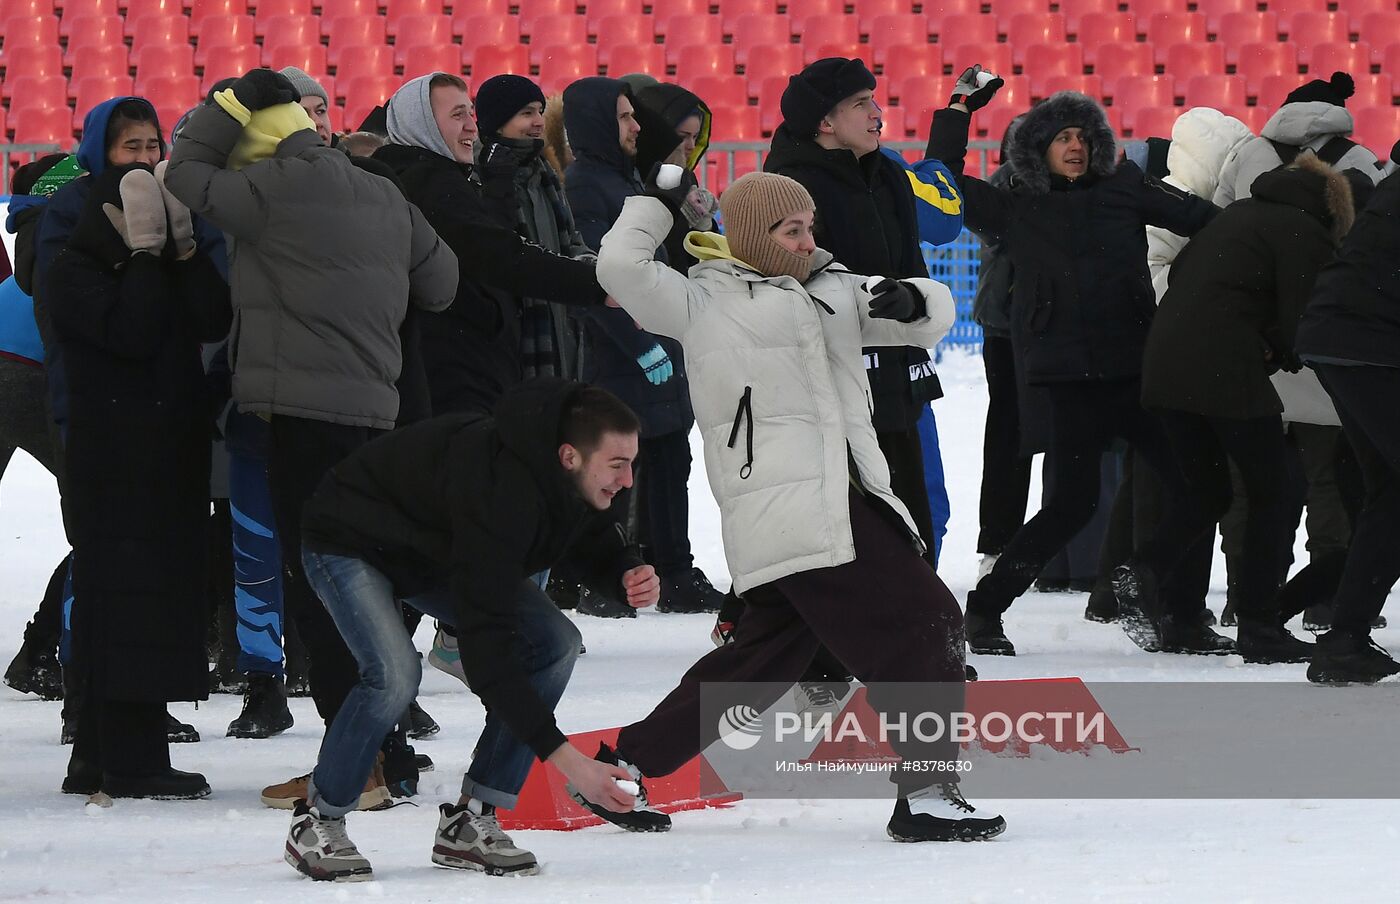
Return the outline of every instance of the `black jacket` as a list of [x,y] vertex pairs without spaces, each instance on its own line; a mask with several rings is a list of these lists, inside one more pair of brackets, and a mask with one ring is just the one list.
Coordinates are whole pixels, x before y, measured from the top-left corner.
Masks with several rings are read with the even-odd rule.
[[457,631],[467,683],[491,711],[500,714],[513,733],[544,759],[564,742],[550,709],[530,687],[518,651],[513,609],[522,581],[556,564],[568,548],[577,549],[573,561],[593,567],[583,582],[614,597],[621,593],[621,574],[643,562],[608,514],[589,508],[557,461],[561,412],[580,384],[541,378],[510,388],[496,405],[494,418],[467,413],[445,415],[393,432],[361,447],[329,472],[303,511],[303,541],[308,549],[362,558],[391,577],[397,594],[405,597],[448,582],[458,599]]
[[1091,170],[1075,181],[1050,175],[1037,136],[1042,117],[1054,125],[1056,96],[1032,109],[1012,140],[1014,175],[1005,189],[963,174],[970,116],[948,108],[936,112],[927,155],[941,160],[958,176],[968,228],[1004,236],[1014,271],[1010,332],[1028,384],[1137,378],[1155,303],[1147,262],[1145,225],[1158,225],[1188,237],[1198,232],[1218,211],[1214,204],[1147,177],[1134,163],[1117,164],[1114,136],[1097,104],[1083,98],[1094,110],[1079,111],[1090,123]]
[[[675,129],[686,119],[696,114],[700,117],[700,128],[696,145],[684,167],[692,171],[699,165],[708,148],[712,126],[712,113],[707,104],[695,94],[675,84],[663,83],[642,89],[636,95],[636,114],[643,129],[638,137],[637,172],[644,177],[651,172],[654,165],[665,161],[681,143]],[[697,260],[685,250],[684,241],[688,233],[695,230],[683,215],[676,214],[674,226],[663,242],[668,263],[679,272],[685,275]],[[718,231],[712,220],[709,225],[701,227],[699,231]]]
[[[978,284],[973,303],[973,318],[988,337],[1010,338],[1010,304],[1014,275],[1011,258],[1004,244],[1004,237],[992,232],[979,232],[980,245],[979,252]],[[1012,165],[1004,164],[987,180],[994,188],[1003,188],[1009,183],[1013,170]]]
[[1335,249],[1339,236],[1351,222],[1350,197],[1344,177],[1309,154],[1293,166],[1265,173],[1253,183],[1252,197],[1232,203],[1184,248],[1172,266],[1169,288],[1161,302],[1147,344],[1142,376],[1144,405],[1216,417],[1246,419],[1280,414],[1284,407],[1267,376],[1278,369],[1279,354],[1292,352],[1296,328],[1318,274]]
[[67,378],[64,503],[65,521],[73,547],[73,642],[80,675],[93,680],[101,698],[146,701],[197,700],[207,697],[208,681],[204,644],[211,417],[200,344],[224,338],[232,320],[228,286],[205,253],[182,262],[145,254],[131,256],[102,211],[102,203],[117,201],[117,184],[127,168],[114,168],[94,178],[91,195],[69,241],[56,255],[43,281],[55,336]]
[[505,389],[521,381],[521,297],[527,296],[566,304],[599,306],[606,295],[597,284],[593,263],[561,257],[523,239],[515,230],[513,181],[504,179],[503,184],[484,187],[471,177],[470,168],[426,149],[388,144],[373,155],[395,171],[409,200],[417,206],[459,259],[460,277],[457,295],[451,306],[439,313],[425,312],[417,326],[434,415],[463,410],[487,414]]
[[[838,264],[856,274],[897,277],[928,277],[920,246],[916,201],[905,170],[878,150],[858,159],[848,150],[827,150],[809,138],[798,138],[781,125],[774,135],[763,170],[790,177],[806,187],[816,205],[816,244],[833,254]],[[864,349],[874,406],[873,425],[880,432],[905,431],[914,425],[924,404],[943,395],[926,350],[906,347]]]
[[[587,311],[584,331],[586,343],[581,370],[582,379],[611,391],[635,410],[641,419],[644,437],[653,437],[690,429],[693,419],[681,345],[677,341],[642,330],[623,309],[602,307]],[[564,95],[566,129],[575,159],[566,172],[564,189],[578,229],[585,243],[595,252],[619,215],[626,197],[642,193],[642,186],[633,161],[625,156],[620,147],[616,108],[617,97],[626,90],[622,82],[604,78],[587,78],[571,84]],[[658,386],[648,381],[638,359],[659,343],[673,363],[673,377]]]
[[1400,367],[1400,174],[1392,174],[1379,184],[1331,263],[1325,265],[1318,278],[1296,336],[1296,350],[1303,359]]

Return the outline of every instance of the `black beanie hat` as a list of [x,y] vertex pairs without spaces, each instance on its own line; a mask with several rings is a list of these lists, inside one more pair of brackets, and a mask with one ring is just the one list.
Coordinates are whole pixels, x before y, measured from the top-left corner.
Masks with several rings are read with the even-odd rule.
[[518,113],[532,102],[546,103],[546,99],[540,87],[528,77],[510,74],[505,74],[489,78],[478,87],[476,102],[476,116],[479,129],[483,136],[493,136]]
[[1345,101],[1355,93],[1355,87],[1353,77],[1344,72],[1336,71],[1327,82],[1319,79],[1309,82],[1291,92],[1285,99],[1285,103],[1306,102],[1324,102],[1345,108]]
[[833,57],[816,61],[791,78],[782,95],[780,105],[785,125],[797,138],[810,138],[816,134],[821,120],[842,100],[862,90],[873,90],[876,86],[876,79],[862,60]]

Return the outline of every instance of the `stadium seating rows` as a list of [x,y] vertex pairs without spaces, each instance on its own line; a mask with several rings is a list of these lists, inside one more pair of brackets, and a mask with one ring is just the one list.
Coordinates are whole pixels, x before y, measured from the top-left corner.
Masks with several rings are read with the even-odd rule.
[[860,56],[878,72],[888,138],[919,136],[961,67],[977,61],[1009,78],[1005,98],[977,119],[978,137],[996,138],[1017,109],[1058,90],[1080,90],[1103,99],[1115,125],[1131,136],[1163,133],[1184,106],[1214,105],[1258,127],[1297,83],[1341,69],[1353,73],[1359,86],[1352,103],[1359,138],[1381,151],[1400,136],[1400,81],[1400,0],[992,0],[978,12],[943,12],[926,0],[0,0],[0,135],[15,143],[71,143],[89,106],[110,95],[133,90],[152,99],[168,126],[219,78],[259,65],[297,65],[322,80],[334,98],[333,125],[352,127],[404,79],[439,69],[460,72],[474,82],[504,71],[532,75],[552,94],[580,76],[645,71],[689,85],[715,109],[715,139],[763,141],[780,119],[777,100],[788,75],[822,55]]

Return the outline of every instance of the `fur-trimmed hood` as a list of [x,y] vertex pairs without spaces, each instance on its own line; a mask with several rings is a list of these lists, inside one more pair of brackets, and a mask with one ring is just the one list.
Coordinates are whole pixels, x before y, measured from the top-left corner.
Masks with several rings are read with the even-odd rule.
[[1045,159],[1045,152],[1057,133],[1066,128],[1078,127],[1084,130],[1089,144],[1089,175],[1102,178],[1113,173],[1117,165],[1117,141],[1103,108],[1091,98],[1079,92],[1061,91],[1033,106],[1012,136],[1009,151],[1009,160],[1015,168],[1016,182],[1031,194],[1047,194],[1051,188],[1051,175]]
[[1355,219],[1353,195],[1350,183],[1342,173],[1310,153],[1303,153],[1287,166],[1261,175],[1253,184],[1252,197],[1259,200],[1288,204],[1317,217],[1328,229],[1335,243],[1339,243],[1351,229]]

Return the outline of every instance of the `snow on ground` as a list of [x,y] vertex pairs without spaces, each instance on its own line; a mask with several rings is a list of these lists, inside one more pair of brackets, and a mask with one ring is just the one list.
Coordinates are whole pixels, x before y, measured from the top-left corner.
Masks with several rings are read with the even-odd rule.
[[[321,735],[310,700],[293,700],[296,727],[265,742],[222,737],[241,701],[229,695],[171,709],[202,731],[204,742],[173,748],[176,767],[204,771],[215,791],[210,799],[187,803],[120,801],[105,811],[58,792],[68,752],[58,746],[59,705],[0,691],[0,901],[196,901],[202,904],[393,899],[402,901],[613,902],[761,901],[765,904],[805,904],[861,898],[878,902],[1193,901],[1225,902],[1384,899],[1396,888],[1393,854],[1400,834],[1400,807],[1393,801],[995,801],[1010,829],[994,842],[970,845],[897,845],[883,835],[889,804],[875,801],[746,801],[733,808],[681,814],[669,835],[635,837],[611,828],[516,834],[546,865],[538,877],[507,879],[430,868],[428,858],[438,802],[453,800],[483,718],[480,705],[454,681],[429,668],[419,700],[444,726],[439,737],[419,745],[438,765],[423,781],[420,805],[350,817],[351,835],[374,864],[377,882],[346,886],[316,885],[297,876],[280,858],[289,815],[260,806],[258,789],[311,768]],[[1237,660],[1143,655],[1116,628],[1082,621],[1083,596],[1034,594],[1013,608],[1006,625],[1021,654],[1013,659],[973,657],[984,678],[1077,675],[1087,680],[1302,680],[1302,666],[1247,666]],[[647,613],[624,623],[579,617],[588,647],[559,711],[565,732],[619,725],[644,715],[709,643],[710,618]],[[0,662],[8,662],[63,544],[52,480],[20,452],[0,488]],[[954,513],[942,560],[942,575],[960,599],[976,578],[976,508],[985,389],[979,360],[954,352],[940,366],[949,398],[936,403]],[[700,563],[718,581],[725,574],[714,508],[696,454],[691,531]],[[1400,648],[1400,628],[1377,634],[1392,649]],[[1211,604],[1218,611],[1224,591],[1218,574]],[[432,638],[426,626],[416,639],[425,651]]]

